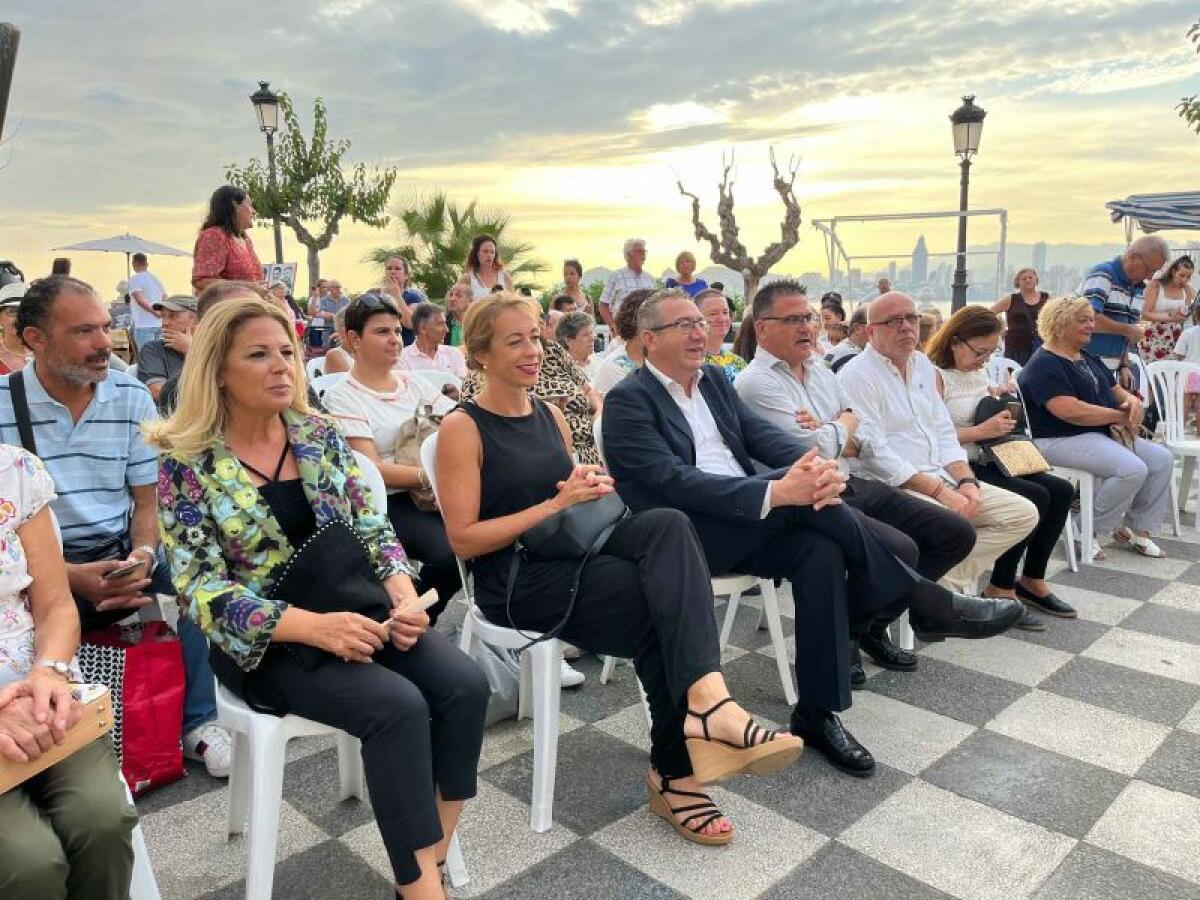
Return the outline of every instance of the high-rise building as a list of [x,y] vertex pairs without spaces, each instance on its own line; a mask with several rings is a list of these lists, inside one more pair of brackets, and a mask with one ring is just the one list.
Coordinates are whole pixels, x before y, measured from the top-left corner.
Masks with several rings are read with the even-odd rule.
[[1046,267],[1046,258],[1047,246],[1045,242],[1038,242],[1033,245],[1032,252],[1032,267],[1040,273],[1044,271]]
[[911,256],[911,276],[912,284],[916,286],[924,285],[928,280],[928,252],[924,235],[920,235]]
[[893,260],[888,263],[887,271],[888,275],[887,276],[890,282],[894,285],[897,279],[897,263]]

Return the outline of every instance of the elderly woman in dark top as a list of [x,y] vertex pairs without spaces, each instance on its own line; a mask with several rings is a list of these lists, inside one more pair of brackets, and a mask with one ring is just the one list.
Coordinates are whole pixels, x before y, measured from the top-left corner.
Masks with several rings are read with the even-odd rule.
[[[409,900],[444,900],[439,868],[465,800],[474,796],[488,686],[479,669],[442,634],[427,629],[429,618],[419,608],[406,556],[386,516],[377,511],[351,450],[331,421],[310,411],[306,398],[303,359],[294,329],[281,309],[255,299],[231,298],[211,309],[198,326],[182,378],[179,406],[169,419],[147,426],[148,438],[162,451],[158,489],[160,525],[179,598],[213,646],[213,667],[219,681],[253,707],[276,713],[290,712],[341,729],[361,739],[364,767],[376,818],[401,896]],[[311,598],[276,596],[274,589],[299,549],[325,528],[350,527],[362,544],[360,577],[377,579],[390,601],[375,618],[348,610],[320,612],[305,608]]]
[[1095,328],[1095,314],[1086,297],[1063,297],[1049,301],[1039,315],[1039,330],[1044,343],[1017,377],[1025,401],[1033,438],[1050,464],[1089,471],[1095,478],[1094,527],[1097,536],[1110,534],[1116,543],[1150,558],[1166,556],[1150,536],[1161,527],[1168,505],[1174,457],[1166,447],[1136,435],[1144,419],[1144,409],[1137,395],[1120,387],[1101,358],[1085,349]]

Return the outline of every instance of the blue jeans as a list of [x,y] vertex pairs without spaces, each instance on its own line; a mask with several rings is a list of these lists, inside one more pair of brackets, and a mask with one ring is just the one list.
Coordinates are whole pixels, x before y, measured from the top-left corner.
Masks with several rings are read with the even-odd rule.
[[[216,718],[215,681],[208,657],[209,650],[207,640],[196,624],[183,614],[179,616],[177,631],[180,639],[185,670],[185,694],[183,716],[183,735]],[[175,596],[175,589],[171,581],[164,551],[160,546],[150,588],[153,593]]]
[[141,348],[148,342],[161,339],[162,333],[161,327],[149,327],[145,328],[133,328],[133,334],[134,340],[136,348]]

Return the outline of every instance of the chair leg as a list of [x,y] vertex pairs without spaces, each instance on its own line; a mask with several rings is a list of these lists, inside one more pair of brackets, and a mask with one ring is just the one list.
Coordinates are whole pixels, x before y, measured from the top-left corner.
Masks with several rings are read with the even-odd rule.
[[729,595],[727,603],[727,607],[719,639],[719,646],[721,651],[724,651],[728,643],[740,601],[741,592],[737,592]]
[[896,645],[902,649],[912,651],[915,646],[915,637],[909,621],[909,614],[907,610],[889,627],[891,638]]
[[362,749],[360,740],[345,732],[339,731],[337,735],[337,742],[341,800],[356,798],[360,800],[366,800],[365,780],[362,757]]
[[1074,546],[1074,529],[1070,515],[1068,515],[1065,522],[1062,538],[1069,567],[1072,572],[1078,572],[1079,568]]
[[[1191,455],[1183,457],[1179,490],[1177,497],[1179,511],[1186,511],[1186,507],[1191,491],[1191,484],[1197,458]],[[1200,515],[1200,503],[1198,503],[1198,515]],[[1197,519],[1198,527],[1200,527],[1200,518]]]
[[605,656],[603,666],[599,678],[600,684],[607,684],[614,673],[617,663],[617,658],[613,656]]
[[518,721],[525,718],[529,718],[532,714],[530,708],[531,693],[534,683],[530,650],[521,653],[518,661],[519,665]]
[[647,696],[639,677],[638,679],[635,674],[635,681],[637,685],[648,733],[652,730],[652,718]]
[[525,654],[531,661],[534,708],[534,764],[531,811],[531,827],[534,832],[546,832],[552,827],[553,804],[556,769],[560,689],[560,669],[561,649],[557,639],[537,644]]
[[229,790],[227,804],[227,837],[245,833],[250,796],[251,780],[250,742],[245,734],[231,730],[232,748],[232,762],[229,779]]
[[1172,476],[1170,488],[1170,505],[1171,511],[1173,536],[1178,537],[1180,534],[1180,520],[1178,496],[1178,488]]
[[467,614],[464,619],[461,631],[460,642],[460,649],[469,655],[474,651],[474,624],[472,615],[469,608]]
[[1097,549],[1094,527],[1094,479],[1089,475],[1082,478],[1080,482],[1080,520],[1082,561],[1089,564],[1094,561]]
[[786,701],[791,706],[797,702],[797,692],[792,679],[792,672],[789,664],[787,651],[778,604],[778,597],[773,581],[764,578],[760,582],[763,611],[769,632]]
[[161,897],[150,861],[141,826],[137,824],[134,828],[131,836],[134,860],[130,888],[130,900],[160,900]]
[[459,889],[469,883],[470,878],[460,844],[458,833],[452,835],[448,846],[445,867],[452,886]]
[[246,900],[269,900],[272,894],[279,821],[282,801],[282,786],[286,744],[282,735],[282,728],[276,727],[257,728],[250,736],[251,783],[250,819],[247,840],[247,863]]

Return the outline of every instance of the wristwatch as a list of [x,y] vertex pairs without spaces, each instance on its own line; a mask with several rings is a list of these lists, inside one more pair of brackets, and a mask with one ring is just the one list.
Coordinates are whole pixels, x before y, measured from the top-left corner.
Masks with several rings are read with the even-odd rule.
[[43,659],[38,662],[39,666],[51,669],[57,674],[70,681],[71,670],[69,664],[60,660],[48,659]]
[[965,484],[971,484],[979,488],[979,482],[977,478],[968,476],[959,480],[955,484],[956,489],[960,488]]

